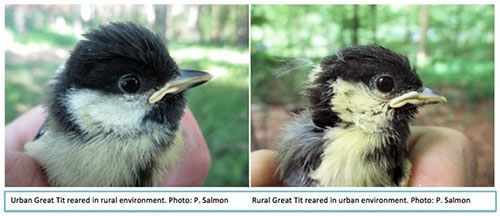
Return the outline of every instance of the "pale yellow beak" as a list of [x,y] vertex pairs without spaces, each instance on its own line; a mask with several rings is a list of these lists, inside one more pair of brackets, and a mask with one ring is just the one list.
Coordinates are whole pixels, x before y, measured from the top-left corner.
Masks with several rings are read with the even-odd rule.
[[149,104],[153,104],[161,100],[165,95],[170,94],[175,94],[184,91],[188,89],[202,84],[210,80],[213,76],[206,72],[194,70],[180,70],[180,75],[175,79],[168,82],[160,89],[152,94],[149,99]]
[[409,92],[397,97],[392,99],[389,103],[389,106],[393,108],[398,108],[403,106],[407,104],[420,105],[426,105],[431,104],[442,103],[447,102],[447,99],[443,96],[442,96],[427,88],[423,88],[423,91],[420,92],[414,91]]

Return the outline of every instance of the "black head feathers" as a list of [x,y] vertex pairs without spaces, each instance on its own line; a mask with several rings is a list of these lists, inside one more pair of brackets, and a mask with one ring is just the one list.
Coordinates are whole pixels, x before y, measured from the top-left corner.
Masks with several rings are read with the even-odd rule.
[[[111,23],[89,31],[73,50],[62,71],[54,77],[56,81],[48,90],[47,102],[50,114],[63,129],[70,131],[79,131],[79,126],[73,122],[74,118],[68,109],[68,94],[77,90],[88,89],[107,95],[121,95],[125,94],[149,96],[153,91],[158,89],[169,81],[178,77],[180,73],[175,61],[171,57],[162,39],[144,27],[131,23]],[[182,115],[185,102],[182,92],[165,98],[159,102],[146,114],[145,119],[169,124],[173,128],[177,127],[179,119]]]
[[70,57],[66,63],[66,67],[70,81],[82,87],[102,90],[110,92],[118,92],[115,85],[110,85],[124,75],[130,73],[138,75],[145,79],[153,82],[146,82],[143,91],[164,83],[171,78],[176,76],[178,72],[178,68],[175,62],[171,57],[161,38],[160,38],[144,27],[131,23],[112,23],[89,31],[84,36],[87,40],[81,40],[73,50]]
[[395,92],[412,89],[418,90],[422,87],[422,83],[415,71],[410,65],[407,57],[378,45],[369,45],[367,46],[359,46],[347,48],[334,55],[322,59],[320,63],[323,73],[319,74],[317,82],[318,83],[329,80],[336,80],[337,78],[341,78],[347,81],[354,81],[352,82],[362,81],[367,85],[371,85],[370,80],[375,75],[389,74],[397,80],[400,85],[395,87]]
[[145,64],[154,67],[168,67],[172,60],[161,38],[160,38],[144,27],[128,22],[130,23],[113,23],[91,30],[84,35],[87,40],[81,43],[86,48],[92,50],[81,50],[83,57],[99,59],[108,58],[113,58],[120,57]]
[[370,45],[366,46],[357,46],[344,49],[333,55],[323,58],[320,63],[321,71],[316,74],[312,84],[306,89],[306,93],[309,97],[310,106],[313,111],[313,119],[315,124],[320,127],[333,126],[340,121],[335,113],[331,110],[330,105],[331,99],[334,95],[332,88],[332,84],[339,78],[350,82],[361,82],[372,89],[376,87],[374,81],[378,76],[390,75],[394,80],[394,87],[387,95],[396,96],[407,91],[414,90],[416,91],[422,89],[422,83],[415,71],[410,65],[407,57],[380,46],[376,45]]

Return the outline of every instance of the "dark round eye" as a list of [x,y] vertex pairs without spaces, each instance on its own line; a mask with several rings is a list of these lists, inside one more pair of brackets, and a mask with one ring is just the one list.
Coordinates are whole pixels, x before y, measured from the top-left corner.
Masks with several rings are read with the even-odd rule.
[[118,82],[118,86],[121,91],[125,93],[134,93],[138,91],[140,87],[140,82],[139,78],[134,75],[129,74],[121,77]]
[[394,85],[394,83],[393,79],[389,76],[380,76],[382,77],[378,77],[375,84],[376,84],[377,89],[385,93],[389,92],[393,89]]

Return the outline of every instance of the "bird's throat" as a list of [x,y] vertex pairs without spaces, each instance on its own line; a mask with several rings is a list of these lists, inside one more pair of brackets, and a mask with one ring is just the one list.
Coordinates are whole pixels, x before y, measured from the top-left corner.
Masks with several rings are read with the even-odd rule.
[[324,152],[322,156],[322,162],[318,168],[310,172],[310,176],[318,183],[318,186],[389,186],[394,185],[392,178],[388,173],[388,165],[393,159],[381,157],[376,160],[369,160],[371,154],[377,153],[377,149],[383,149],[390,134],[378,133],[369,133],[355,126],[345,128],[337,127],[325,130],[324,138]]

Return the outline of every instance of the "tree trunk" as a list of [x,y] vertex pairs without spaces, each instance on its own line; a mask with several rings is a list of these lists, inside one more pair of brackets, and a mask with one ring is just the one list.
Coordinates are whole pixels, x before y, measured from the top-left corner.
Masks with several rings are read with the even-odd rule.
[[[344,6],[340,6],[338,7],[343,7],[339,11],[341,23],[340,24],[340,37],[339,39],[340,43],[340,47],[344,48],[349,43],[347,42],[346,41],[346,34],[347,30],[346,29],[348,26],[348,20],[346,19],[345,12],[346,11]],[[333,42],[335,42],[334,40]]]
[[358,5],[353,5],[353,11],[354,9],[353,15],[352,32],[353,30],[352,41],[352,45],[358,45],[358,32],[359,24],[358,9]]
[[460,35],[462,27],[462,17],[463,5],[459,5],[457,6],[456,17],[456,23],[455,28],[454,41],[455,45],[453,51],[454,56],[456,56],[459,54],[460,48]]
[[14,24],[16,28],[17,32],[24,34],[26,30],[25,22],[25,18],[27,11],[27,7],[29,6],[23,5],[18,5],[16,6],[12,6],[10,7],[14,7],[14,13],[13,18]]
[[425,65],[427,62],[427,52],[426,48],[427,38],[427,32],[429,28],[429,16],[430,10],[428,5],[422,5],[421,7],[420,5],[419,17],[420,27],[420,31],[419,36],[420,34],[417,50],[417,63],[420,67],[421,66]]
[[249,11],[248,7],[245,7],[244,10],[244,16],[240,18],[240,28],[236,28],[237,31],[240,32],[238,41],[240,42],[238,43],[244,46],[248,46],[249,36]]
[[167,6],[165,5],[155,5],[154,8],[155,8],[155,12],[154,29],[157,34],[164,40],[166,40],[167,21],[166,17],[167,13]]
[[231,12],[229,9],[229,6],[225,5],[219,5],[214,7],[216,19],[215,20],[216,24],[217,23],[216,27],[216,31],[213,31],[213,35],[212,39],[216,44],[220,44],[222,41],[222,36],[228,20],[229,16]]
[[196,31],[198,35],[199,40],[200,42],[204,42],[203,32],[201,20],[202,14],[202,10],[206,7],[204,6],[199,6],[197,13],[198,13],[196,23]]
[[409,8],[409,6],[406,10],[405,31],[404,45],[410,43],[411,39],[411,20],[412,8]]
[[376,23],[377,14],[376,5],[372,5],[370,6],[371,10],[371,24],[372,38],[372,42],[376,42],[377,40],[377,30],[376,26],[377,22]]
[[192,40],[194,39],[196,41],[201,41],[201,35],[199,32],[200,24],[199,19],[200,21],[200,5],[192,5],[188,7],[187,27],[187,31],[192,32],[185,38]]

